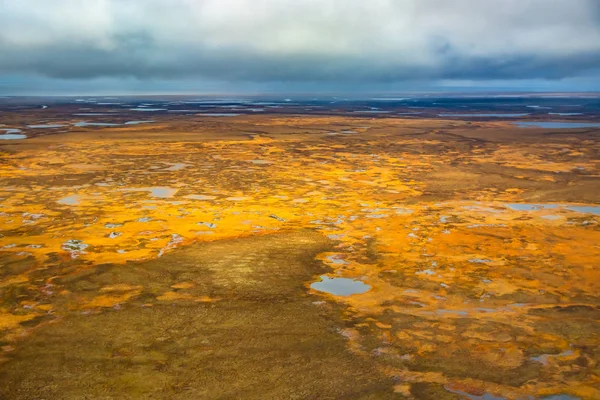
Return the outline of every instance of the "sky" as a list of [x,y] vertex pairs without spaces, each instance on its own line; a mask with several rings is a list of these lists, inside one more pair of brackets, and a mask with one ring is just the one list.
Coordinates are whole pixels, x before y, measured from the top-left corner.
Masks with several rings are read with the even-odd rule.
[[200,93],[266,93],[285,92],[304,93],[437,91],[600,91],[600,0],[46,0],[0,0],[0,95],[46,95]]

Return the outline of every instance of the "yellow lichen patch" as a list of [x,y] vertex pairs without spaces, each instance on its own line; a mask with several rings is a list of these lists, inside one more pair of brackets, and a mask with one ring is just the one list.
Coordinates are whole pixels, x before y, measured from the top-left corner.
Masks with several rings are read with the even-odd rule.
[[173,288],[176,289],[188,289],[194,287],[194,284],[190,282],[182,282],[170,286]]
[[9,313],[4,312],[0,312],[0,331],[14,329],[20,326],[20,323],[24,322],[29,321],[40,315],[33,313],[22,315],[16,315]]
[[168,291],[155,298],[160,301],[173,301],[184,300],[196,302],[204,302],[208,303],[216,301],[218,299],[211,298],[207,296],[196,296],[192,294],[176,291]]
[[206,296],[198,296],[194,298],[195,303],[196,302],[205,303],[209,303],[214,302],[220,300],[217,298],[213,298]]
[[136,291],[140,291],[144,288],[143,287],[138,285],[120,284],[114,284],[116,285],[111,285],[100,288],[100,292],[121,292]]
[[[235,122],[176,122],[158,124],[149,132],[140,129],[35,139],[3,153],[0,165],[0,252],[2,305],[11,322],[4,325],[7,335],[18,331],[24,308],[60,317],[80,308],[106,308],[131,302],[143,292],[155,296],[158,301],[138,299],[146,307],[173,302],[213,302],[217,299],[199,295],[208,286],[229,289],[233,284],[253,289],[266,278],[253,270],[265,260],[235,261],[224,251],[220,262],[206,265],[206,280],[190,276],[188,268],[175,274],[176,264],[160,274],[130,273],[143,261],[176,256],[179,248],[198,242],[227,243],[238,238],[267,237],[272,233],[311,230],[330,240],[330,247],[316,257],[315,282],[322,274],[359,281],[370,287],[365,293],[339,296],[310,289],[312,281],[296,282],[298,296],[313,295],[316,301],[338,302],[348,323],[340,332],[353,352],[377,360],[382,369],[411,383],[432,383],[474,394],[495,393],[510,398],[571,393],[594,399],[592,388],[598,381],[597,366],[597,319],[600,247],[599,186],[598,140],[589,136],[528,134],[525,141],[508,124],[414,119],[276,115]],[[188,263],[191,269],[203,262],[203,255]],[[105,272],[116,264],[119,271]]]
[[84,304],[82,308],[104,308],[113,307],[119,304],[121,304],[137,296],[141,293],[141,290],[134,290],[118,295],[100,295],[95,297],[90,301]]
[[504,191],[511,194],[519,194],[524,192],[524,190],[517,188],[509,188]]

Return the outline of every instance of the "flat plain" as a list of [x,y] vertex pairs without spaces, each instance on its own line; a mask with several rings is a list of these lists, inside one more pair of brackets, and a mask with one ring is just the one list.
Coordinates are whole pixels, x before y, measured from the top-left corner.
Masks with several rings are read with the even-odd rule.
[[[327,101],[172,99],[4,99],[0,105],[0,128],[11,136],[0,142],[0,399],[113,399],[286,398],[543,399],[600,399],[600,151],[599,104],[597,98],[498,100],[481,105],[482,99]],[[548,125],[520,127],[515,123],[560,121],[559,129]]]

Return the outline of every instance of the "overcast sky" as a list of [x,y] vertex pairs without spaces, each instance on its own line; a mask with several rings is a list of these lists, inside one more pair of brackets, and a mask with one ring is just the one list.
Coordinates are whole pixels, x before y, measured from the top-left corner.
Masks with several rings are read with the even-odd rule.
[[298,91],[390,91],[439,89],[574,90],[600,90],[600,0],[0,0],[0,94],[192,93],[214,93]]

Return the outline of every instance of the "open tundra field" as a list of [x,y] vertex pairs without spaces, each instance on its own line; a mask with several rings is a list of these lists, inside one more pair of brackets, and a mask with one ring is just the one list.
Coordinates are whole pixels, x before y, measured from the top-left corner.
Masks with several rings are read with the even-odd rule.
[[35,99],[10,99],[0,102],[0,190],[0,399],[403,399],[600,399],[600,123],[597,100],[538,99],[527,104],[511,101],[504,107],[459,100],[405,104],[398,100],[361,102],[219,101],[112,99],[73,99],[42,103]]

